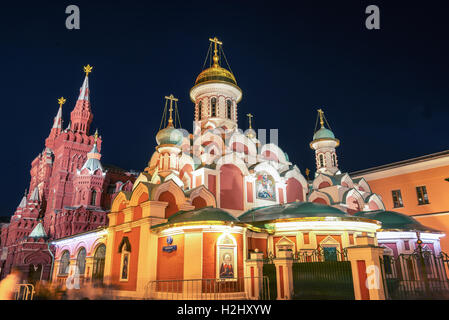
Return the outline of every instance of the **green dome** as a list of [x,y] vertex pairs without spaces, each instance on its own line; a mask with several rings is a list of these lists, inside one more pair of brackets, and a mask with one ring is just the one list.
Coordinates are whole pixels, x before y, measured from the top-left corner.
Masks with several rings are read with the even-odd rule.
[[287,204],[262,207],[252,209],[239,216],[239,220],[243,222],[249,222],[266,221],[280,219],[315,217],[353,217],[338,209],[327,205],[309,202],[292,202]]
[[380,221],[382,224],[382,230],[391,230],[414,231],[441,232],[423,225],[410,216],[397,212],[392,211],[376,210],[377,211],[358,212],[354,214],[354,216]]
[[202,221],[208,222],[209,221],[235,222],[239,220],[233,216],[229,213],[221,209],[212,207],[203,207],[205,208],[196,209],[188,211],[180,211],[169,217],[167,223],[157,225],[152,227],[153,228],[179,223],[195,222]]
[[330,130],[326,128],[323,127],[316,131],[313,137],[313,140],[330,138],[333,139],[335,139],[334,133]]
[[175,145],[179,145],[181,144],[183,139],[183,135],[181,131],[173,127],[166,127],[158,132],[156,136],[156,140],[159,146],[160,145],[171,144]]

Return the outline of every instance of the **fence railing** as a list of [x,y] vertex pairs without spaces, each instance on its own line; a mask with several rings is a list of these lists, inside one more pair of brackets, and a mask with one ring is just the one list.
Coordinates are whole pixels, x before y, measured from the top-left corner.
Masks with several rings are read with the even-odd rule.
[[33,284],[18,284],[15,289],[14,299],[17,300],[32,300],[34,296],[35,293],[34,286]]
[[233,279],[196,279],[174,280],[158,280],[150,281],[145,287],[145,299],[170,300],[200,300],[251,299],[270,300],[270,294],[269,279],[264,276],[260,277],[244,277]]

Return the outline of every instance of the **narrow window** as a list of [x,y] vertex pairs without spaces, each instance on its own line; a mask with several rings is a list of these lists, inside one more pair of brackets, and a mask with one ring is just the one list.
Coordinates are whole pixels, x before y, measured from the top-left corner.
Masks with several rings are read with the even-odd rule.
[[333,164],[334,168],[336,165],[336,155],[334,154],[332,156]]
[[417,192],[418,204],[421,205],[425,204],[429,204],[428,195],[427,193],[426,186],[418,186],[420,187],[416,187]]
[[200,101],[198,105],[198,120],[201,120],[202,118],[202,101]]
[[230,119],[231,119],[231,107],[232,105],[231,100],[227,100],[227,118]]
[[60,262],[59,269],[59,273],[60,275],[64,275],[68,274],[69,270],[70,260],[70,256],[69,251],[66,250],[62,255]]
[[211,117],[216,117],[216,98],[212,98],[211,101]]
[[324,167],[324,158],[323,154],[320,154],[319,156],[319,160],[320,168],[323,167]]
[[90,205],[94,206],[96,205],[96,201],[97,193],[95,190],[92,190],[91,198],[91,202]]
[[85,271],[86,257],[86,252],[85,248],[81,248],[81,249],[78,254],[76,264],[76,272],[80,275],[84,275]]
[[393,190],[392,193],[393,202],[394,208],[396,208],[403,207],[403,203],[402,199],[401,192],[400,190]]

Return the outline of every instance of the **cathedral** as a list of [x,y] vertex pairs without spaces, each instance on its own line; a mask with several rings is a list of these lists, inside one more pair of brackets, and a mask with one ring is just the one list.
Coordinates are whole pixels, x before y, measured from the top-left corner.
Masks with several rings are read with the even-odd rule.
[[[311,257],[313,252],[320,252],[327,259],[341,260],[347,248],[355,247],[367,236],[388,255],[394,256],[414,250],[414,244],[419,240],[436,255],[441,251],[439,241],[444,234],[421,224],[409,216],[386,210],[381,197],[373,192],[364,177],[353,179],[348,173],[340,171],[337,150],[340,142],[331,129],[322,109],[318,109],[317,124],[310,145],[316,161],[315,176],[304,175],[272,137],[267,138],[253,128],[249,113],[249,129],[238,128],[238,106],[243,94],[233,73],[221,62],[222,42],[211,38],[209,66],[198,75],[190,91],[194,122],[192,133],[180,127],[177,98],[172,95],[165,97],[161,126],[155,138],[155,150],[143,171],[139,173],[103,166],[101,162],[101,136],[88,134],[92,118],[89,96],[88,75],[92,67],[85,67],[86,75],[68,127],[63,130],[61,106],[42,153],[32,162],[30,192],[24,195],[8,227],[2,230],[2,277],[14,266],[34,275],[37,268],[42,268],[40,277],[62,286],[75,279],[80,286],[88,282],[113,284],[122,298],[162,298],[158,289],[161,281],[179,281],[195,279],[220,279],[229,283],[239,283],[240,279],[257,274],[255,255],[262,259],[281,257],[289,250],[295,255]],[[229,287],[235,299],[244,298],[237,285]],[[179,293],[183,288],[172,286],[171,293]]]

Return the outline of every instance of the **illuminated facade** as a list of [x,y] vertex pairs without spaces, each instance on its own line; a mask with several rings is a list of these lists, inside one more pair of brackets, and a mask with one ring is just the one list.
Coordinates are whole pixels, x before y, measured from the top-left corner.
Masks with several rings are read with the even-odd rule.
[[[310,146],[315,152],[317,171],[310,182],[275,142],[266,143],[251,126],[244,133],[237,125],[238,104],[242,98],[242,93],[232,72],[220,65],[220,42],[214,37],[210,48],[214,53],[209,67],[199,74],[190,93],[194,108],[194,124],[192,134],[180,128],[177,101],[173,95],[167,96],[161,127],[155,137],[157,146],[146,167],[135,179],[130,175],[126,183],[121,177],[108,180],[108,172],[100,162],[101,137],[87,135],[91,119],[88,92],[87,75],[72,117],[72,125],[61,133],[60,129],[54,135],[65,134],[60,143],[74,139],[83,146],[85,156],[75,164],[69,160],[77,157],[67,154],[61,164],[72,183],[66,194],[52,188],[52,178],[58,186],[67,182],[49,169],[38,171],[51,177],[48,187],[33,175],[32,187],[41,186],[44,197],[49,199],[44,218],[45,229],[36,239],[47,246],[44,239],[49,233],[54,255],[51,271],[54,284],[75,288],[88,282],[112,284],[119,295],[128,298],[147,298],[149,285],[156,284],[150,298],[160,298],[157,288],[162,281],[202,280],[215,279],[237,285],[244,278],[257,274],[251,255],[257,254],[262,258],[282,257],[288,247],[297,256],[317,252],[330,260],[342,260],[346,249],[361,244],[368,235],[374,245],[382,245],[387,255],[396,255],[408,251],[415,238],[415,231],[419,231],[429,250],[439,253],[439,238],[444,234],[424,226],[403,214],[386,211],[380,196],[374,193],[365,178],[353,178],[339,169],[336,149],[340,143],[331,130],[322,110],[318,114],[321,126],[314,134]],[[71,231],[53,222],[76,213],[95,210],[102,218],[109,206],[100,204],[105,195],[105,186],[115,182],[108,218],[94,225],[70,223]],[[241,289],[226,293],[236,299],[248,297]],[[38,195],[24,198],[25,206],[41,194],[36,190]],[[41,203],[34,200],[29,210],[35,212]],[[173,294],[183,290],[177,286],[170,289]]]
[[[129,298],[148,298],[148,285],[160,281],[199,279],[217,279],[238,283],[240,279],[254,274],[250,260],[251,253],[259,252],[263,257],[280,256],[285,247],[291,247],[295,255],[319,251],[328,259],[340,260],[345,249],[356,245],[362,236],[368,235],[385,248],[385,254],[397,255],[410,249],[404,244],[416,240],[415,230],[421,231],[421,237],[438,255],[440,232],[423,226],[412,219],[394,212],[386,212],[381,197],[373,193],[365,178],[354,179],[339,170],[336,149],[340,142],[324,124],[324,113],[319,109],[321,128],[316,131],[310,146],[315,151],[317,170],[313,180],[309,182],[276,144],[261,142],[252,127],[244,132],[237,127],[237,112],[242,93],[233,74],[219,65],[218,39],[211,39],[215,48],[211,66],[200,73],[190,94],[194,107],[194,126],[192,134],[176,127],[178,116],[177,99],[171,95],[166,98],[162,127],[156,135],[157,146],[146,168],[138,177],[130,190],[123,190],[115,196],[108,216],[109,224],[106,229],[66,238],[52,242],[57,248],[53,280],[61,284],[77,270],[71,272],[70,263],[74,264],[81,249],[85,247],[87,253],[86,266],[93,263],[97,248],[104,245],[106,249],[103,272],[104,282],[116,286],[118,295]],[[93,267],[82,268],[82,279],[98,279],[98,274]],[[236,291],[232,297],[237,299],[246,297],[243,292]],[[179,293],[183,289],[179,287],[171,287],[171,293]],[[161,298],[156,289],[151,298]],[[81,239],[90,239],[83,247]]]

